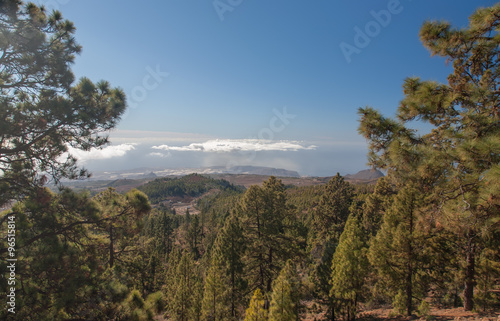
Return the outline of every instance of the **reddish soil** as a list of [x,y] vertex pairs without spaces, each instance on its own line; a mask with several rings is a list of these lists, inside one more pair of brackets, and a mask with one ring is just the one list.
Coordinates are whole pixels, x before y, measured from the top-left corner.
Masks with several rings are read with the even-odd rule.
[[[428,316],[424,317],[420,317],[415,315],[411,317],[401,316],[394,316],[392,313],[392,308],[389,306],[372,309],[361,310],[358,314],[356,319],[362,321],[407,321],[411,320],[426,321],[443,321],[447,320],[462,321],[500,321],[500,311],[495,312],[483,313],[472,312],[466,311],[462,308],[445,309],[431,308]],[[303,303],[308,311],[301,320],[308,321],[322,320],[324,316],[324,312],[318,312],[318,310],[322,310],[323,307],[316,305],[311,301],[303,302]]]
[[[398,317],[391,316],[392,309],[388,307],[383,308],[373,309],[360,312],[355,320],[378,321],[405,321],[412,320],[425,321],[429,320],[442,321],[448,320],[461,321],[500,321],[500,311],[483,314],[475,312],[467,312],[462,309],[464,308],[444,309],[440,309],[432,308],[428,317],[419,317],[415,316],[409,317],[396,316]],[[321,320],[323,313],[318,313],[309,312],[300,320],[309,321]],[[310,310],[314,307],[312,302],[304,302],[308,310]],[[154,320],[161,321],[167,321],[161,316],[157,316]]]
[[431,308],[428,316],[424,317],[412,316],[413,317],[395,316],[391,316],[392,308],[380,308],[361,312],[358,316],[359,319],[366,320],[392,320],[396,321],[411,320],[431,320],[442,321],[446,320],[465,321],[469,320],[471,321],[475,320],[480,321],[500,321],[500,314],[492,312],[483,314],[475,312],[466,311],[462,308],[445,309]]

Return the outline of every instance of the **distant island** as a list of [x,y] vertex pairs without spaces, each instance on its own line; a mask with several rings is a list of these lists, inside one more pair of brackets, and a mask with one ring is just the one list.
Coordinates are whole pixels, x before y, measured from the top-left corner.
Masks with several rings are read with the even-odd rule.
[[[262,166],[241,165],[237,166],[216,166],[196,168],[176,168],[172,169],[158,168],[140,168],[116,171],[94,171],[90,180],[105,180],[128,179],[140,179],[161,177],[170,176],[183,176],[195,173],[207,175],[222,174],[227,174],[273,176],[279,177],[298,178],[303,177],[296,171],[280,168],[266,167]],[[367,169],[362,170],[355,174],[349,174],[343,175],[347,180],[366,181],[373,181],[385,175],[381,171]]]
[[183,176],[195,173],[208,175],[215,174],[243,174],[260,175],[282,177],[294,177],[298,178],[302,176],[298,172],[284,169],[259,166],[216,166],[196,168],[177,168],[173,169],[157,168],[139,168],[127,170],[113,171],[94,171],[91,179],[96,180],[123,179],[136,179],[151,178],[169,176]]

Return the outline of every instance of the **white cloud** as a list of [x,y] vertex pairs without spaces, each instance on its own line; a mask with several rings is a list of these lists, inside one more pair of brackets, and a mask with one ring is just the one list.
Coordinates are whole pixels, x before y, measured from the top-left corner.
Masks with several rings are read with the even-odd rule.
[[93,148],[88,151],[84,151],[79,149],[76,149],[70,146],[68,148],[68,153],[75,157],[81,162],[86,162],[90,160],[99,160],[112,158],[117,157],[121,157],[125,155],[129,151],[135,149],[134,144],[129,143],[127,144],[113,145],[109,146],[99,149]]
[[183,146],[177,146],[161,145],[151,147],[154,149],[168,151],[191,151],[214,152],[253,151],[288,151],[313,150],[317,147],[313,145],[306,146],[296,141],[277,141],[253,139],[244,139],[240,140],[228,139],[218,139],[216,140],[211,140],[201,143],[194,143]]
[[152,152],[147,155],[152,156],[164,158],[171,157],[171,154],[169,153],[166,154],[158,152]]
[[115,143],[127,143],[154,144],[177,143],[181,144],[191,142],[202,142],[211,139],[215,137],[206,135],[194,133],[185,133],[162,131],[129,130],[114,130],[107,133],[112,141]]

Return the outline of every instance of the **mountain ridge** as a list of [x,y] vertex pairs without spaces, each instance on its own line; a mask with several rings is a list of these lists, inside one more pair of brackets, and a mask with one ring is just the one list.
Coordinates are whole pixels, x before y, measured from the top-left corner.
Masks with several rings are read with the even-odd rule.
[[356,180],[367,181],[376,180],[381,177],[385,176],[381,171],[373,169],[365,169],[367,170],[362,170],[358,172],[355,174],[348,174],[344,176],[345,179],[350,180]]

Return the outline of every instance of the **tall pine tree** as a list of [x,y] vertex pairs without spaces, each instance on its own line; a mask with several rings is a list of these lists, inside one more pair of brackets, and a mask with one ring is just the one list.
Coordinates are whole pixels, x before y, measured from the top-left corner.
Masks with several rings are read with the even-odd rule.
[[222,249],[223,247],[222,242],[224,242],[223,237],[221,232],[216,240],[210,263],[210,266],[206,274],[202,307],[202,315],[205,320],[213,321],[229,319],[231,312],[231,285],[227,273],[227,262],[223,255]]
[[[463,251],[464,271],[464,309],[473,310],[473,297],[476,280],[476,259],[480,254],[485,234],[490,228],[492,220],[500,212],[499,187],[497,183],[500,179],[500,114],[499,110],[500,76],[499,46],[500,4],[487,8],[480,8],[470,16],[468,28],[456,29],[446,22],[426,22],[421,29],[420,37],[424,45],[432,54],[443,57],[453,65],[453,71],[448,78],[448,85],[412,78],[406,79],[403,85],[405,97],[400,104],[397,114],[397,121],[385,118],[371,108],[360,108],[361,121],[359,132],[370,141],[370,162],[374,166],[393,171],[403,178],[416,178],[426,184],[422,192],[429,196],[427,203],[434,206],[428,210],[440,216],[441,223],[458,236]],[[410,127],[412,121],[424,121],[433,127],[430,133],[419,136]],[[406,172],[407,167],[400,159],[412,155],[414,167]]]
[[[417,223],[419,214],[418,191],[411,187],[406,187],[398,193],[391,208],[385,213],[382,225],[376,236],[371,241],[369,252],[369,258],[376,271],[379,278],[378,288],[393,299],[394,306],[400,313],[404,313],[409,316],[413,313],[415,307],[414,302],[414,297],[420,297],[425,291],[425,275],[422,271],[421,264],[427,261],[424,257],[425,252],[425,240]],[[421,287],[418,291],[414,290],[417,286]]]
[[368,267],[368,260],[366,254],[367,249],[362,230],[356,216],[351,214],[348,219],[332,260],[332,273],[330,282],[331,286],[330,295],[333,298],[335,307],[343,312],[345,320],[354,320],[357,312],[357,306],[361,299],[361,296],[364,292],[363,286]]
[[317,207],[313,213],[313,221],[310,228],[308,246],[312,261],[311,272],[311,277],[316,287],[315,296],[324,304],[328,307],[327,315],[334,321],[334,308],[333,301],[330,295],[330,286],[329,281],[331,277],[332,258],[350,212],[350,207],[354,197],[354,190],[353,186],[337,173],[328,183],[325,187]]
[[242,304],[247,286],[244,276],[244,271],[243,254],[246,250],[246,245],[240,220],[232,213],[226,220],[223,228],[220,232],[220,243],[217,244],[221,254],[222,258],[225,263],[225,271],[227,279],[229,283],[230,291],[229,299],[230,307],[230,315],[232,319],[237,319],[239,315],[239,308]]
[[281,271],[277,279],[273,283],[273,291],[271,296],[271,300],[269,312],[269,321],[294,321],[299,320],[300,290],[300,281],[294,264],[289,260],[285,266]]
[[300,252],[297,244],[297,240],[289,230],[295,227],[289,222],[293,221],[294,215],[286,202],[286,196],[282,182],[271,176],[262,186],[251,186],[245,194],[237,212],[241,213],[245,239],[247,246],[245,253],[246,275],[251,292],[258,288],[267,293],[271,292],[272,282],[276,277],[288,258],[295,256]]
[[0,208],[11,200],[18,200],[30,194],[34,193],[50,179],[58,183],[63,178],[75,179],[88,177],[89,173],[85,169],[77,167],[77,159],[70,154],[65,154],[71,147],[88,151],[92,148],[99,148],[108,143],[108,137],[104,133],[115,127],[126,107],[126,97],[122,90],[112,87],[105,81],[94,84],[87,78],[82,78],[76,85],[70,68],[81,48],[75,40],[74,34],[76,29],[72,22],[64,19],[59,11],[48,12],[41,6],[16,0],[5,0],[0,3],[0,53],[0,149]]
[[169,303],[169,315],[173,320],[180,321],[194,320],[196,313],[193,309],[197,303],[195,301],[196,297],[197,283],[200,282],[192,256],[189,252],[184,251],[176,268],[175,273],[172,275],[173,279],[172,287],[169,289],[172,293],[171,301]]

